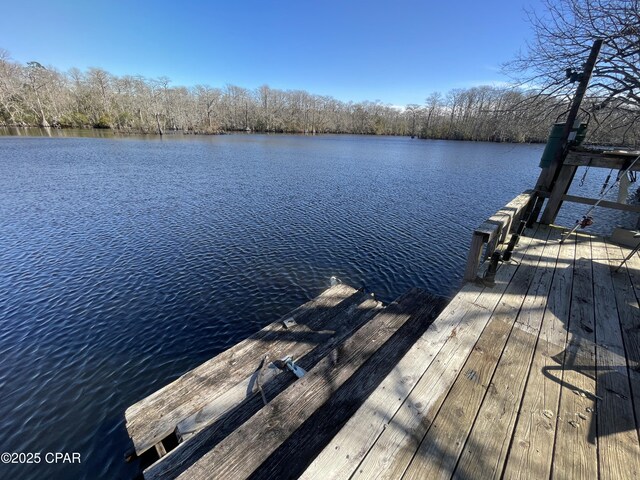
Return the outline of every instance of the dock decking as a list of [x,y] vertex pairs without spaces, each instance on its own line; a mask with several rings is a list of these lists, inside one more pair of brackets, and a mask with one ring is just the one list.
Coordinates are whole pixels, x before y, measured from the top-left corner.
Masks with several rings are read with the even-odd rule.
[[497,272],[495,286],[484,287],[468,282],[376,390],[302,473],[300,478],[401,478],[405,479],[444,478],[588,478],[617,479],[640,477],[639,419],[640,415],[640,256],[636,255],[617,272],[613,271],[629,251],[597,237],[580,234],[560,244],[560,229],[536,224],[516,247],[511,263],[503,265]]

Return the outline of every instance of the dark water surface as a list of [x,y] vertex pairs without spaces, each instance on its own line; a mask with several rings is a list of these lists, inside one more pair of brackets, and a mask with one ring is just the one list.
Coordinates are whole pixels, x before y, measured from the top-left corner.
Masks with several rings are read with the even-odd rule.
[[[129,446],[122,415],[128,406],[321,292],[333,274],[355,286],[365,285],[387,303],[414,285],[441,294],[452,294],[459,286],[472,228],[536,181],[542,146],[429,141],[382,137],[332,136],[237,136],[154,139],[118,138],[0,138],[0,452],[80,452],[82,465],[0,465],[0,478],[131,478],[137,468],[122,461]],[[571,224],[584,207],[559,219]],[[607,172],[593,173],[599,183]]]

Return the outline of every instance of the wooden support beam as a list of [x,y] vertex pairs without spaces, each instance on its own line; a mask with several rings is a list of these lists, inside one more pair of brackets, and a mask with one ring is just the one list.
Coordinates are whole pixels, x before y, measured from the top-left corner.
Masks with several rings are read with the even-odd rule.
[[[577,203],[588,205],[595,205],[597,202],[599,207],[631,212],[640,213],[640,205],[632,205],[603,200],[598,203],[598,199],[571,195],[562,195],[562,201]],[[540,192],[540,197],[545,198],[549,198],[550,194],[545,192]]]
[[550,198],[548,202],[541,218],[540,223],[548,225],[553,223],[556,218],[563,201],[563,197],[567,192],[575,175],[577,168],[578,167],[565,165],[561,167],[558,178],[553,187]]
[[167,453],[165,448],[162,442],[158,442],[160,443],[155,444],[155,448],[159,458],[160,458],[164,457]]
[[464,276],[464,281],[471,281],[475,280],[482,258],[482,254],[485,243],[489,243],[497,236],[498,226],[494,224],[489,224],[485,221],[473,234],[471,244],[468,255]]
[[[632,205],[609,201],[602,200],[598,205],[600,207],[618,210],[625,211],[640,213],[640,205]],[[590,198],[570,195],[564,195],[563,200],[565,201],[584,204],[589,205],[595,205],[598,200]]]
[[[636,154],[628,155],[615,155],[603,153],[602,154],[592,153],[576,152],[572,151],[567,156],[564,165],[583,166],[619,170],[625,167],[625,163],[631,158],[631,162],[635,158]],[[629,170],[634,171],[640,171],[640,163],[637,163]]]

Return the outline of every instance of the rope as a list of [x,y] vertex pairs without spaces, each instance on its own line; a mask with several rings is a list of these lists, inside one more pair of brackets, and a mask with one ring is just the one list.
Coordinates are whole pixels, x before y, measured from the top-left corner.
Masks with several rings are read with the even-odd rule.
[[[605,192],[609,183],[613,169],[611,169],[607,177],[606,178],[604,183],[601,189],[600,195],[603,195],[603,192]],[[618,176],[616,182],[613,183],[614,186],[618,179],[619,181],[620,176]]]
[[[589,218],[592,211],[602,202],[605,197],[617,184],[622,176],[627,174],[640,159],[640,155],[638,155],[621,174],[617,176],[616,180],[605,190],[605,187],[608,182],[611,172],[608,176],[602,191],[600,197],[594,205],[590,207],[588,211],[583,215],[583,219]],[[571,231],[566,234],[560,241],[560,245],[569,237],[580,227],[581,223],[582,222],[578,221]]]
[[268,355],[265,355],[259,368],[258,374],[256,380],[256,389],[260,392],[264,405],[266,406],[268,402],[262,386],[263,374],[268,361]]
[[589,159],[589,161],[587,165],[583,175],[578,186],[583,187],[589,170],[591,162],[591,159]]

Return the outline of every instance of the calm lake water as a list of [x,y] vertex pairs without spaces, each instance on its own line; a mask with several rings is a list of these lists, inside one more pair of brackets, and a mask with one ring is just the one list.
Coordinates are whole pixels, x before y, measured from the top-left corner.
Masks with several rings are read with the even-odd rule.
[[[447,296],[459,287],[472,228],[535,182],[543,146],[413,140],[393,137],[237,135],[233,136],[149,138],[0,138],[0,452],[80,452],[82,465],[0,465],[1,478],[132,478],[138,465],[124,463],[123,456],[129,445],[122,414],[130,405],[321,292],[333,274],[353,286],[365,285],[387,303],[414,285]],[[578,194],[596,196],[607,172],[590,172],[588,184]],[[564,212],[558,221],[570,226],[587,208],[582,205]],[[599,225],[632,221],[620,214],[596,216]]]

